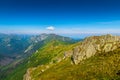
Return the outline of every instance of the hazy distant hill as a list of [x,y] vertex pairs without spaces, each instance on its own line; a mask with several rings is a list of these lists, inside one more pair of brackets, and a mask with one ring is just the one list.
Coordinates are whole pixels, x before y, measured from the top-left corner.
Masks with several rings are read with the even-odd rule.
[[0,34],[0,54],[2,57],[0,59],[0,65],[6,65],[13,61],[14,61],[14,59],[18,58],[22,55],[20,54],[23,54],[24,50],[31,44],[29,41],[30,36],[24,35],[16,35],[10,34],[12,35],[4,34]]
[[33,53],[39,48],[45,44],[47,42],[53,39],[55,39],[68,43],[73,43],[74,41],[73,39],[65,37],[60,36],[53,34],[48,34],[34,35],[35,36],[29,35],[17,35],[13,34],[9,35],[5,34],[0,34],[0,44],[1,42],[0,47],[0,54],[2,57],[0,59],[0,65],[6,65],[10,63],[16,59],[22,58],[32,54]]

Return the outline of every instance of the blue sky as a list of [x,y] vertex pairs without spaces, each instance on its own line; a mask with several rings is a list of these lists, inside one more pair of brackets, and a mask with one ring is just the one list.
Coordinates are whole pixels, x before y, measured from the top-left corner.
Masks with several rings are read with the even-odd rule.
[[[87,34],[92,33],[96,34],[97,33],[120,33],[120,0],[0,0],[0,32],[7,33],[24,33],[31,34],[46,33],[50,33],[67,34],[78,34],[85,33]],[[53,27],[54,29],[55,30],[50,30],[46,28],[48,27]]]

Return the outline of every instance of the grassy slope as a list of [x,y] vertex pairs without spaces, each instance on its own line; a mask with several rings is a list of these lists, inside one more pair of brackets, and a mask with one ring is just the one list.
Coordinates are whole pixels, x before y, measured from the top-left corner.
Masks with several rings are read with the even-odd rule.
[[[38,52],[34,53],[32,56],[25,60],[25,61],[12,71],[11,70],[7,72],[7,75],[5,71],[4,73],[3,71],[1,79],[4,80],[23,80],[23,76],[26,72],[27,69],[31,67],[35,67],[39,65],[43,65],[48,63],[51,62],[52,59],[56,56],[62,53],[68,49],[72,48],[74,46],[78,44],[75,44],[70,46],[67,44],[66,46],[66,43],[54,40],[51,41],[47,43],[46,44],[46,45],[39,49]],[[68,46],[70,47],[67,47]]]
[[83,61],[78,65],[71,65],[70,59],[67,59],[53,66],[41,74],[39,74],[39,69],[36,69],[36,70],[32,72],[32,78],[34,78],[34,80],[120,80],[120,75],[117,75],[118,71],[119,73],[120,67],[120,49],[118,49],[112,52],[98,54],[90,58]]
[[[73,65],[71,64],[71,60],[70,58],[66,59],[59,63],[57,63],[47,70],[41,74],[39,74],[40,70],[39,68],[32,72],[32,78],[36,79],[34,80],[39,80],[41,77],[41,80],[92,80],[90,79],[97,80],[111,80],[111,79],[115,80],[120,79],[120,76],[116,74],[120,69],[120,49],[118,49],[112,52],[106,53],[104,53],[98,54],[93,57],[90,58],[83,61],[78,65]],[[23,80],[23,76],[26,72],[27,69],[33,67],[37,67],[39,65],[47,64],[53,60],[56,56],[63,56],[64,51],[71,50],[74,46],[79,45],[81,44],[79,43],[77,43],[73,45],[65,45],[65,43],[58,41],[53,41],[51,42],[46,44],[46,45],[39,49],[39,51],[35,53],[30,57],[27,59],[21,64],[13,71],[6,77],[0,79],[5,80]]]

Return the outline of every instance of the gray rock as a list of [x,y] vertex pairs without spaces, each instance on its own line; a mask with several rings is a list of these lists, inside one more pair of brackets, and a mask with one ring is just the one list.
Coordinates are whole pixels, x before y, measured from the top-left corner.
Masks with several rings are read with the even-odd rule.
[[83,60],[90,57],[95,55],[96,53],[101,52],[99,53],[103,52],[107,52],[112,51],[120,47],[120,36],[114,36],[107,34],[109,35],[99,36],[95,36],[89,37],[84,40],[81,45],[77,46],[73,49],[72,59],[73,63],[78,64]]

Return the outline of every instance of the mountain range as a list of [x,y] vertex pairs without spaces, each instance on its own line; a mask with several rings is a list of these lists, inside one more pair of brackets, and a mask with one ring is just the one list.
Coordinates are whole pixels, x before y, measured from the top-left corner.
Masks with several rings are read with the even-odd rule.
[[0,34],[0,44],[1,42],[0,47],[0,66],[4,66],[14,62],[15,61],[16,63],[16,60],[20,62],[22,60],[30,55],[36,51],[42,46],[44,45],[49,41],[56,39],[62,41],[66,43],[74,43],[74,40],[67,37],[57,36],[59,35],[53,34],[49,34],[33,35],[17,35],[13,34],[9,35],[5,34]]
[[[7,55],[8,54],[12,54],[13,56],[6,55],[13,58],[14,61],[12,61],[8,64],[4,65],[4,67],[0,67],[0,79],[5,80],[119,80],[120,78],[120,36],[114,36],[109,34],[105,35],[97,36],[92,36],[88,37],[83,40],[76,41],[76,40],[66,37],[61,36],[54,34],[40,34],[42,35],[32,36],[26,36],[18,37],[17,39],[16,34],[14,39],[11,38],[13,37],[9,37],[9,42],[8,40],[7,42],[8,38],[5,37],[5,40],[1,38],[6,45],[3,46],[6,48],[0,47],[3,51],[3,53],[5,49]],[[12,48],[10,53],[8,47]],[[21,48],[22,45],[24,45],[24,48]],[[12,42],[15,43],[13,47]],[[0,59],[6,60],[1,57]],[[19,39],[20,42],[16,41]],[[16,50],[14,54],[13,51]],[[8,50],[9,53],[7,53]],[[16,63],[17,65],[14,64]]]

